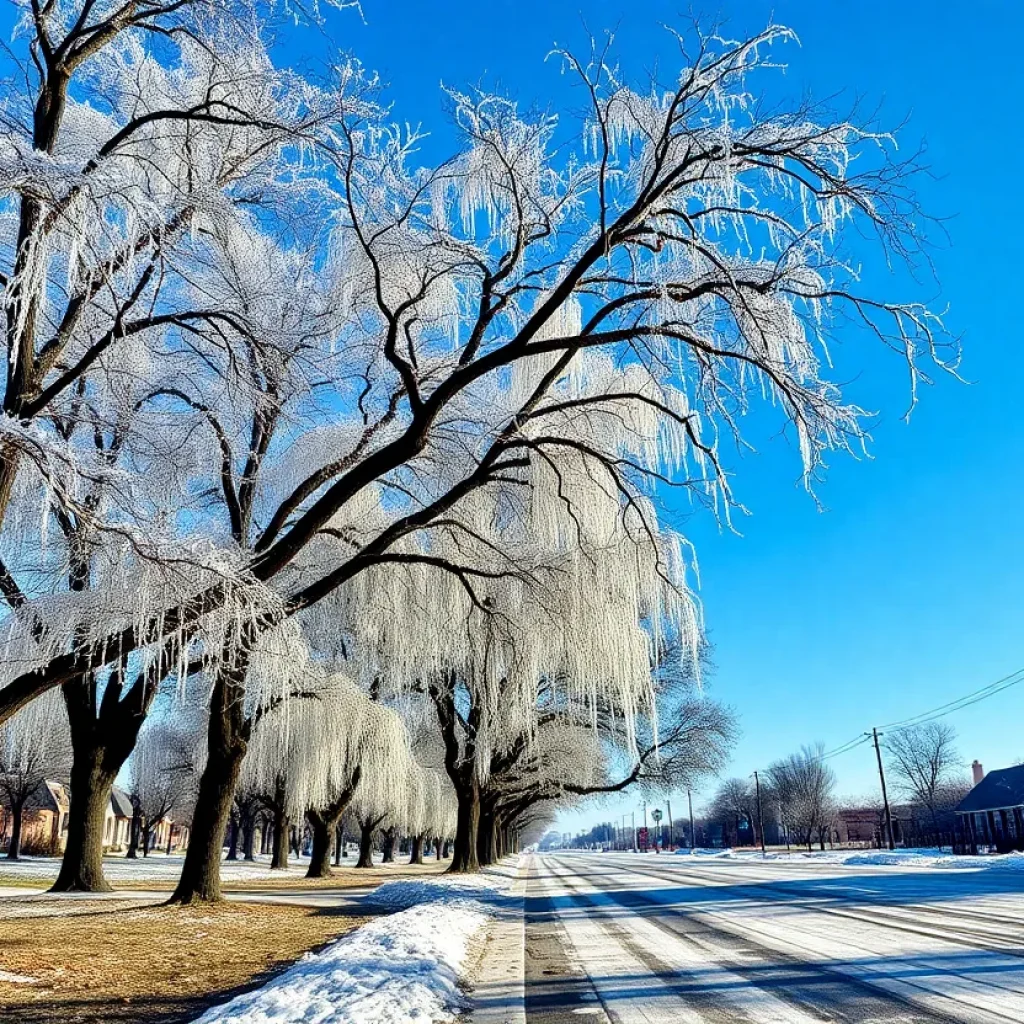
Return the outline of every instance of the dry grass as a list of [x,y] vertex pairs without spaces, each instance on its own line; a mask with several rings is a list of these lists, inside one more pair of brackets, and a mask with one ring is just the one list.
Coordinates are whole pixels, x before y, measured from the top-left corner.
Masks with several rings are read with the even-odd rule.
[[[292,874],[276,878],[227,881],[222,885],[225,892],[235,892],[289,889],[341,889],[374,887],[385,882],[443,874],[451,864],[451,860],[439,862],[431,860],[421,865],[411,865],[400,863],[364,869],[339,869],[331,877],[324,879],[308,879]],[[140,882],[139,888],[145,888]]]
[[30,897],[0,902],[0,970],[37,979],[35,984],[0,983],[0,1020],[34,1024],[172,1024],[193,1020],[208,1006],[265,980],[270,973],[361,923],[361,919],[319,908],[260,904],[228,903],[209,908],[177,908],[134,899],[112,900]]

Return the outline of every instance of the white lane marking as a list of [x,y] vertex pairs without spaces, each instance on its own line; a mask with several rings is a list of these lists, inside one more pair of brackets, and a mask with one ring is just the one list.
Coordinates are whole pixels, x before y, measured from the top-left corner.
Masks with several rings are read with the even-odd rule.
[[[709,908],[708,903],[683,901],[688,913],[698,920],[704,919],[740,937],[756,938],[764,945],[826,964],[829,968],[899,996],[927,1010],[949,1015],[952,1011],[963,1024],[990,1024],[1024,1020],[1024,959],[962,946],[953,938],[912,934],[885,928],[884,922],[837,917],[812,904],[791,902],[776,895],[759,904],[744,900]],[[965,954],[972,960],[968,965],[962,961]]]
[[[613,927],[627,934],[634,944],[681,977],[693,980],[696,991],[713,992],[717,1004],[737,1013],[740,1018],[753,1024],[821,1024],[831,1021],[832,1017],[806,1011],[791,1002],[781,999],[723,964],[732,954],[731,950],[702,936],[684,935],[666,931],[645,917],[635,913],[621,914],[622,908],[597,906],[592,912],[612,922]],[[566,878],[568,888],[575,888],[573,880]],[[660,913],[672,912],[666,908]]]
[[[689,1006],[600,926],[591,913],[580,913],[579,906],[555,907],[579,965],[587,975],[611,1021],[615,1024],[664,1024],[667,1020],[677,1024],[705,1024],[704,1018]],[[548,872],[543,880],[546,894],[555,898],[568,892],[543,858],[540,865]]]

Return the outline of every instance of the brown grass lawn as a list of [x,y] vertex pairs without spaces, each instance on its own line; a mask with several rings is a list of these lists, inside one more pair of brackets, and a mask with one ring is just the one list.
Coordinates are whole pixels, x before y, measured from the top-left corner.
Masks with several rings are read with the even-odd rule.
[[0,983],[0,1021],[27,1024],[177,1024],[193,1019],[210,1005],[264,981],[268,975],[310,950],[352,929],[365,920],[319,908],[229,902],[210,908],[176,908],[134,899],[118,900],[60,899],[39,896],[0,901],[0,970],[37,979],[35,984]]

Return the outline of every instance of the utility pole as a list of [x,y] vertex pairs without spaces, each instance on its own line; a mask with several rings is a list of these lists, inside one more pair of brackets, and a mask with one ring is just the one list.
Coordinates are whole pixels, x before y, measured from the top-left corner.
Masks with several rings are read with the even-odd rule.
[[670,801],[666,800],[667,813],[669,824],[669,846],[670,848],[674,846],[674,833]]
[[875,747],[883,800],[885,825],[887,834],[888,848],[891,852],[895,847],[891,815],[888,800],[882,759],[880,753],[879,736],[877,728],[873,728],[871,734],[864,734],[872,736]]
[[637,852],[637,835],[635,821],[635,810],[630,812],[631,814],[632,829],[633,839],[633,852]]
[[687,792],[689,812],[690,828],[690,845],[691,851],[695,849],[695,837],[691,790],[688,787]]
[[761,796],[758,771],[754,771],[753,776],[755,780],[758,820],[758,826],[760,834],[760,842],[763,858],[766,858],[766,852]]

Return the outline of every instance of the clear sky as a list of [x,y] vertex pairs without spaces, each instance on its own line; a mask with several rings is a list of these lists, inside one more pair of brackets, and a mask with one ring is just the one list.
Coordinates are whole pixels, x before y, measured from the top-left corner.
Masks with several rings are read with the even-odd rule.
[[[869,461],[834,458],[818,510],[799,485],[797,454],[780,440],[735,463],[737,492],[753,514],[737,524],[742,536],[721,532],[705,514],[694,515],[684,526],[699,549],[703,606],[716,657],[710,692],[738,709],[743,731],[730,771],[741,776],[812,740],[836,746],[863,729],[923,711],[1024,667],[1024,409],[1024,364],[1018,315],[1024,293],[1019,184],[1024,178],[1021,120],[1024,96],[1018,44],[1024,33],[1024,6],[1016,2],[829,2],[736,0],[718,5],[733,34],[761,28],[771,16],[797,30],[802,45],[784,51],[790,70],[775,88],[847,104],[859,99],[893,125],[910,118],[901,137],[908,148],[924,140],[935,176],[917,186],[926,209],[948,219],[949,243],[934,254],[939,284],[925,281],[912,293],[949,309],[948,324],[964,338],[964,385],[947,379],[926,390],[908,426],[901,418],[907,403],[907,381],[896,362],[872,352],[851,358],[863,371],[854,392],[868,407],[880,409]],[[534,0],[430,3],[363,0],[365,22],[347,14],[329,18],[330,34],[391,82],[397,118],[439,127],[436,141],[444,147],[439,82],[500,84],[524,103],[573,110],[581,101],[546,55],[553,43],[584,45],[586,32],[615,28],[623,66],[641,73],[659,60],[667,75],[672,48],[659,27],[687,6],[653,0]],[[993,768],[1024,757],[1024,684],[953,716],[965,765],[975,756]],[[845,793],[866,792],[876,781],[872,750],[863,747],[832,761]],[[624,813],[635,801],[589,807],[559,820],[567,830]],[[908,294],[912,282],[899,279],[888,293]]]
[[[906,377],[894,361],[871,351],[850,358],[861,372],[853,390],[863,404],[880,410],[869,461],[835,458],[817,508],[800,486],[797,454],[779,439],[734,463],[736,492],[753,514],[737,524],[742,536],[722,532],[705,513],[684,522],[701,560],[701,597],[716,658],[710,693],[736,707],[744,730],[729,772],[742,776],[814,739],[834,747],[862,730],[930,708],[1024,667],[1024,407],[1024,355],[1018,317],[1024,297],[1020,189],[1024,176],[1024,76],[1020,62],[1024,7],[1018,0],[859,0],[713,0],[699,9],[725,17],[734,36],[764,27],[770,17],[795,29],[803,45],[784,49],[790,71],[772,87],[791,96],[837,97],[837,107],[860,99],[892,125],[910,118],[901,137],[910,149],[923,140],[936,177],[919,182],[919,194],[928,211],[947,218],[948,244],[933,254],[939,283],[893,280],[887,295],[931,299],[963,339],[966,385],[944,379],[925,391],[909,425],[900,420],[908,398]],[[301,53],[282,35],[284,59],[319,62],[334,45],[350,51],[390,82],[396,117],[437,131],[423,148],[426,160],[450,152],[440,84],[500,86],[524,103],[571,112],[582,102],[554,61],[543,60],[553,44],[586,46],[586,31],[617,30],[617,53],[625,68],[640,74],[658,62],[667,76],[674,46],[659,26],[690,6],[677,0],[362,0],[363,18],[353,11],[328,13],[321,46],[306,32]],[[1024,757],[1024,691],[1023,685],[953,716],[965,765],[975,756],[994,768]],[[866,792],[876,781],[871,748],[862,747],[833,761],[844,793]],[[630,800],[563,816],[559,826],[569,829],[619,815],[636,805]]]

